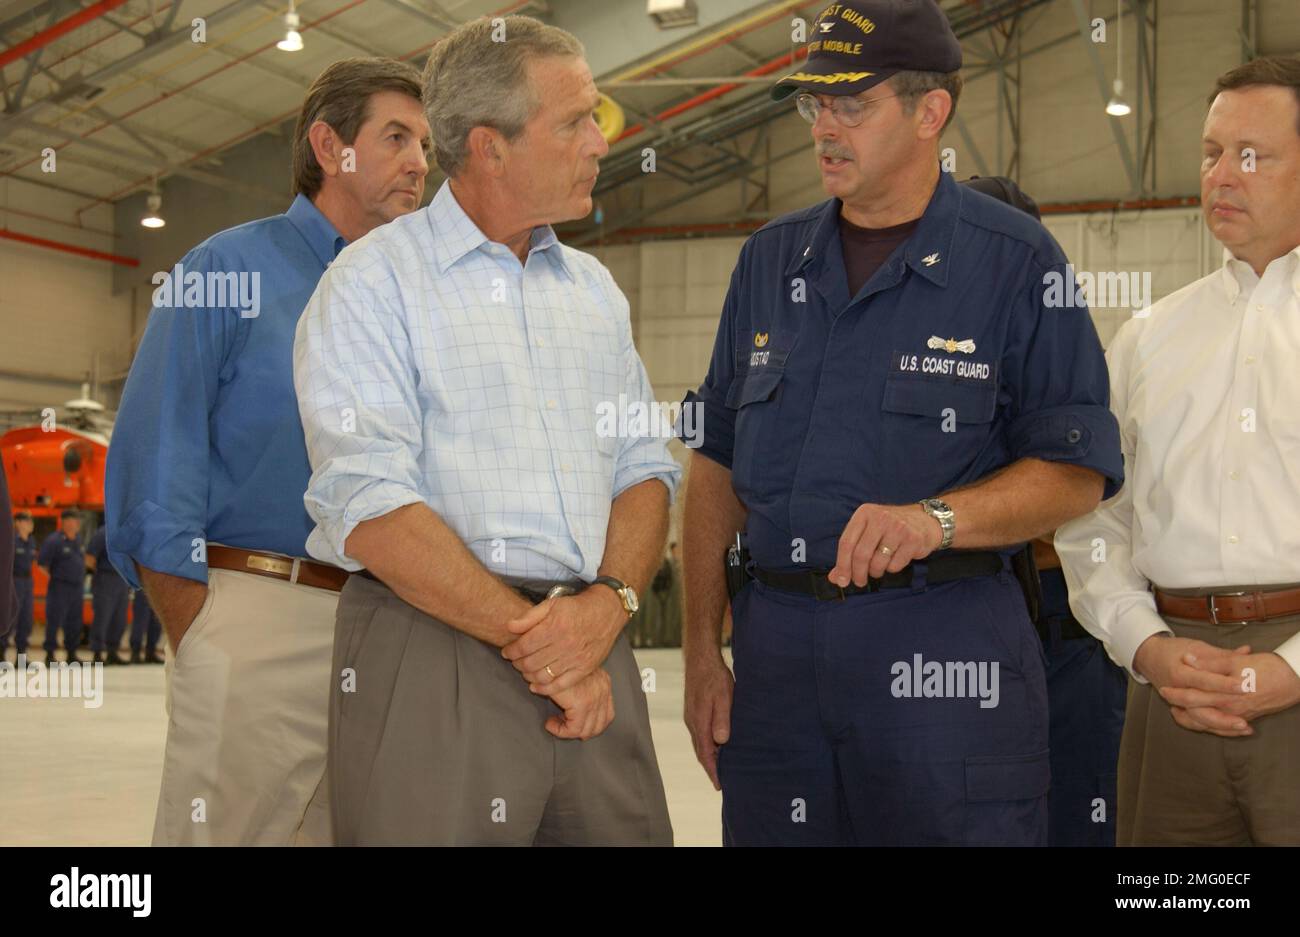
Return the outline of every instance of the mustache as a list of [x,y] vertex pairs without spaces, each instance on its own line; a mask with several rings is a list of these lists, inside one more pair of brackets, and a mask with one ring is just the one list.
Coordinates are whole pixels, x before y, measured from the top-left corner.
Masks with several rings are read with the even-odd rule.
[[816,152],[819,157],[826,157],[852,160],[853,156],[851,151],[829,140],[824,140],[817,143],[816,148]]

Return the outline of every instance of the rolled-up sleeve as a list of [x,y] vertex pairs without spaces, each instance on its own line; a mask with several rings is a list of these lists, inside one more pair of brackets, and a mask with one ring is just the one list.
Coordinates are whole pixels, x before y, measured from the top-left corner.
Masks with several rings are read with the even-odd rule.
[[745,285],[745,271],[751,241],[745,243],[732,274],[722,310],[708,371],[699,388],[686,394],[675,429],[676,434],[693,450],[728,469],[732,466],[735,438],[736,410],[727,406],[727,400],[735,375],[736,323]]
[[1096,471],[1105,477],[1104,499],[1113,497],[1123,484],[1124,473],[1117,422],[1109,407],[1109,383],[1105,357],[1087,307],[1078,304],[1056,308],[1047,306],[1045,276],[1049,273],[1061,276],[1068,289],[1073,289],[1072,273],[1063,261],[1057,265],[1029,265],[1029,281],[1019,300],[1023,307],[1012,311],[1002,387],[1010,394],[1007,442],[1013,459],[1033,458],[1082,466]]
[[422,486],[419,457],[422,447],[422,420],[416,392],[417,378],[404,319],[384,287],[341,259],[327,269],[299,321],[294,343],[294,381],[312,473],[303,501],[316,526],[306,543],[310,555],[353,571],[362,567],[344,552],[347,538],[357,525],[411,503],[429,502]]
[[[1132,488],[1125,485],[1117,494],[1100,504],[1093,512],[1059,527],[1054,540],[1068,588],[1071,608],[1082,625],[1103,643],[1109,656],[1118,665],[1127,669],[1140,683],[1148,682],[1133,669],[1133,659],[1140,645],[1153,634],[1173,634],[1158,613],[1148,580],[1133,564],[1133,511]],[[1127,390],[1138,323],[1131,322],[1119,331],[1107,355],[1111,370],[1111,401],[1121,434],[1122,458],[1131,470],[1137,443],[1126,427]]]
[[[112,564],[132,587],[141,588],[135,565],[200,582],[208,581],[204,549],[208,516],[210,444],[210,414],[217,399],[224,370],[245,329],[237,308],[194,308],[174,303],[154,305],[126,382],[106,460],[105,479],[105,521],[108,550]],[[188,276],[232,269],[213,249],[199,247],[179,261]]]

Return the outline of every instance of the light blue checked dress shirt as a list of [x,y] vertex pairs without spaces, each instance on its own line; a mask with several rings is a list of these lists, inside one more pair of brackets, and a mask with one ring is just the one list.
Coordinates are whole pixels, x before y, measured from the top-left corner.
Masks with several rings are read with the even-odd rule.
[[656,477],[674,494],[681,473],[660,432],[662,419],[638,435],[610,435],[597,417],[605,406],[625,411],[635,402],[652,403],[652,388],[632,341],[628,305],[607,269],[594,258],[560,243],[550,227],[535,228],[525,265],[504,245],[489,241],[459,205],[446,182],[428,207],[385,224],[344,249],[325,273],[298,324],[294,356],[295,384],[313,473],[303,501],[316,526],[306,542],[310,555],[350,570],[361,568],[343,549],[355,525],[411,503],[426,502],[491,572],[500,575],[544,579],[595,579],[603,554],[612,499],[629,487]]

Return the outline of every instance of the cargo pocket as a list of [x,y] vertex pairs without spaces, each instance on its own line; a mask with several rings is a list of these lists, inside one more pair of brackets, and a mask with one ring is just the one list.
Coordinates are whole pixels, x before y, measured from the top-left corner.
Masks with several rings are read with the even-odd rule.
[[965,759],[965,808],[964,841],[966,845],[1006,845],[1047,846],[1047,795],[1050,785],[1049,749],[1033,754],[997,756],[970,756]]

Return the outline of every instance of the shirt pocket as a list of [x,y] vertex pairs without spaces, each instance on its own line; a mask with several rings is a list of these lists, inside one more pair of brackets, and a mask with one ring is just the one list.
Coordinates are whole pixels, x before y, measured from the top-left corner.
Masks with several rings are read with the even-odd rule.
[[995,413],[997,385],[992,381],[979,383],[953,382],[892,376],[886,380],[882,406],[883,410],[892,413],[932,418],[940,422],[948,421],[957,423],[978,424],[991,422]]
[[997,381],[968,382],[892,376],[886,379],[880,407],[881,434],[873,448],[885,487],[907,501],[938,495],[964,479],[968,471],[991,442],[997,402]]
[[754,473],[757,467],[754,463],[753,454],[760,440],[774,439],[774,429],[780,406],[784,376],[784,365],[770,365],[749,369],[737,374],[727,394],[725,406],[736,411],[732,465],[733,476],[742,488],[752,491],[754,487]]

